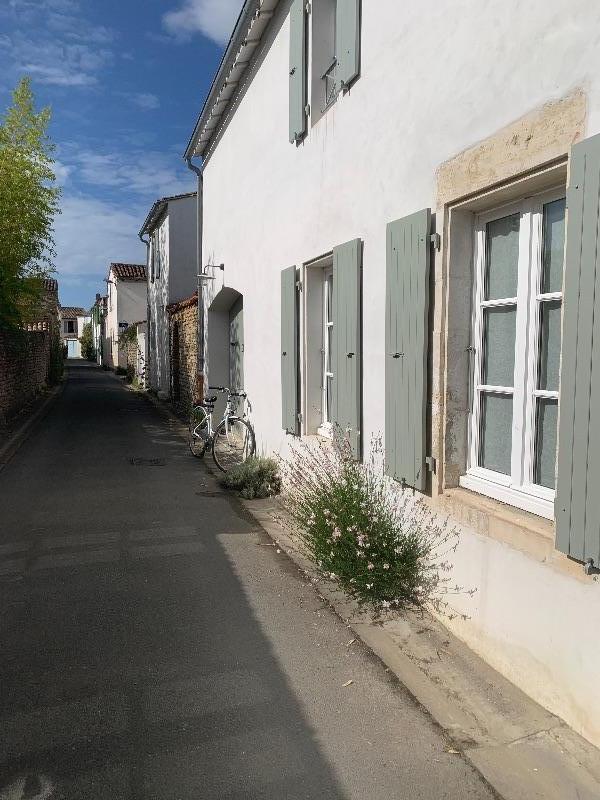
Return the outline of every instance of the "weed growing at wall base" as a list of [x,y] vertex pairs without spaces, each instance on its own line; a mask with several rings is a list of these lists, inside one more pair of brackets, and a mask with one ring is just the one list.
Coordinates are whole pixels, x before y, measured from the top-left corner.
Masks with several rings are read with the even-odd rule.
[[221,479],[222,484],[227,488],[237,490],[241,496],[247,499],[262,499],[278,494],[281,488],[281,481],[279,475],[278,465],[275,459],[259,456],[254,456],[228,470]]
[[451,616],[448,594],[460,591],[460,587],[449,587],[450,556],[458,545],[458,533],[413,495],[394,484],[384,475],[381,440],[373,441],[368,462],[362,465],[353,459],[349,446],[342,436],[336,435],[334,442],[301,440],[293,445],[291,458],[281,462],[284,485],[284,503],[292,518],[296,534],[300,535],[305,551],[325,578],[331,580],[361,604],[367,604],[377,611],[414,606],[431,608]]

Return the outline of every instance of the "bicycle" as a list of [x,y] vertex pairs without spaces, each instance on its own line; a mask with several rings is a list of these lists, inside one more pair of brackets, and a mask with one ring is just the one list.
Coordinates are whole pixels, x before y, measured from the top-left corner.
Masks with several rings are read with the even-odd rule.
[[201,459],[210,447],[216,465],[223,473],[255,454],[255,438],[254,431],[249,421],[234,411],[234,398],[246,399],[247,395],[242,391],[234,391],[227,387],[208,386],[209,390],[227,394],[227,400],[222,419],[214,430],[212,420],[217,395],[204,397],[204,402],[193,407],[190,415],[188,445],[193,456]]

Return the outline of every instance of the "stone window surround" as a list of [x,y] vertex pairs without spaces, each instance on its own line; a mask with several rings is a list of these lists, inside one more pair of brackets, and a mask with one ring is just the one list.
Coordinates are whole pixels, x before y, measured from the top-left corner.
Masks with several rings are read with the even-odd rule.
[[431,451],[438,459],[428,501],[480,535],[498,540],[563,573],[587,583],[594,579],[584,575],[580,565],[554,549],[555,528],[552,521],[458,486],[467,462],[467,435],[468,347],[470,343],[470,306],[472,294],[472,223],[475,212],[486,210],[529,194],[568,184],[568,155],[571,145],[586,136],[587,103],[584,91],[577,90],[570,95],[546,104],[441,165],[437,171],[436,227],[441,234],[441,247],[435,255],[432,273],[431,317],[432,321],[430,368],[431,385],[429,431]]

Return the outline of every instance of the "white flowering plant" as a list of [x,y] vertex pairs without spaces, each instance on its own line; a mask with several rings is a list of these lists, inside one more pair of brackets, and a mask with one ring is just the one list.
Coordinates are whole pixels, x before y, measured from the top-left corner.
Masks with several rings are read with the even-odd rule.
[[443,613],[449,607],[446,597],[449,592],[459,592],[461,587],[449,587],[450,555],[458,545],[458,532],[413,495],[412,491],[394,483],[385,475],[381,441],[378,437],[372,443],[368,460],[364,464],[355,461],[345,438],[338,433],[331,442],[320,439],[296,441],[290,458],[280,463],[284,487],[283,500],[307,554],[325,578],[331,580],[361,604],[366,604],[379,612],[386,609],[430,606]]

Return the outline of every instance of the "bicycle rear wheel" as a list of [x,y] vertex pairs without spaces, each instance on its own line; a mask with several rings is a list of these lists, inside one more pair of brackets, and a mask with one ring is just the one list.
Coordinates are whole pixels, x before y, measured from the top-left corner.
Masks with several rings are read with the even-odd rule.
[[208,425],[208,415],[204,407],[200,406],[196,406],[191,410],[188,431],[188,443],[191,453],[196,457],[200,458],[204,455],[208,441],[209,426]]
[[247,421],[239,417],[232,416],[226,420],[222,420],[214,431],[212,452],[214,460],[218,468],[225,472],[244,461],[255,453],[255,439],[253,429]]

